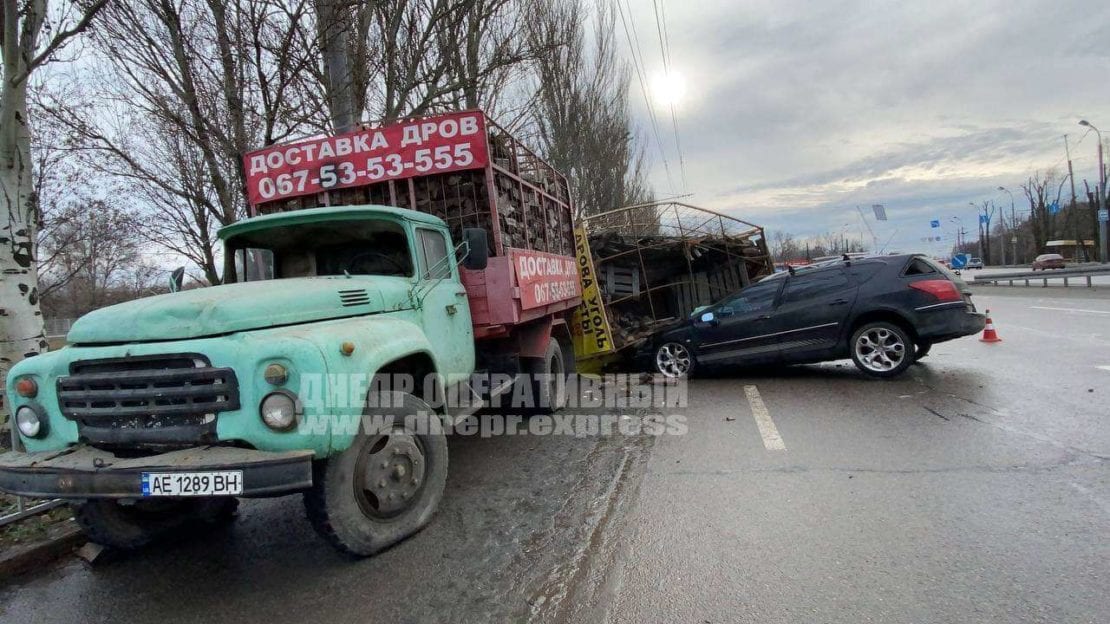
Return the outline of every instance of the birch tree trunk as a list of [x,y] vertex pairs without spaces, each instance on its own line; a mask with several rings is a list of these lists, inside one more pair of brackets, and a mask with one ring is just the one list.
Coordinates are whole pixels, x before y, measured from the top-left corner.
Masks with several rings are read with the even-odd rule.
[[15,85],[5,79],[0,100],[0,387],[5,387],[8,370],[18,361],[46,350],[47,346],[37,292],[38,277],[34,256],[35,250],[37,210],[32,181],[30,138],[27,116],[26,80]]
[[[38,276],[35,260],[35,247],[38,210],[33,181],[30,127],[28,121],[28,82],[31,72],[48,61],[69,39],[86,29],[108,0],[96,0],[81,6],[73,22],[48,24],[52,37],[40,49],[39,38],[47,22],[47,0],[3,0],[0,15],[0,56],[3,72],[0,94],[0,389],[6,388],[7,375],[13,365],[24,358],[39,354],[48,348],[37,293]],[[7,411],[0,399],[0,413]]]

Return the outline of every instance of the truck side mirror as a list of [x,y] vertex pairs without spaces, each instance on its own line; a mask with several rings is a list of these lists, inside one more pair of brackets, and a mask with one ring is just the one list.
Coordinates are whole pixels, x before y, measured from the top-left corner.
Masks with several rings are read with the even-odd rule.
[[171,273],[169,280],[170,280],[169,288],[171,293],[175,293],[181,291],[183,287],[183,282],[185,267],[179,267]]
[[463,237],[467,247],[466,255],[463,260],[463,267],[469,270],[480,270],[485,269],[488,263],[489,250],[488,245],[488,232],[483,228],[465,228],[463,231]]

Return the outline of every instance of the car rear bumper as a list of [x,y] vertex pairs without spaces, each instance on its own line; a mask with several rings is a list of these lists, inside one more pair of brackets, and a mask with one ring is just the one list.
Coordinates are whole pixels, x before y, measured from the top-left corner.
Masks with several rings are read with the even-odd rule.
[[917,321],[915,325],[916,332],[919,338],[934,343],[979,333],[984,329],[986,320],[985,314],[970,310],[968,304],[960,302],[945,306],[929,307],[917,310]]
[[203,447],[176,451],[140,458],[121,458],[109,452],[85,446],[77,446],[61,451],[27,453],[13,452],[0,455],[0,490],[13,494],[42,498],[136,498],[141,496],[142,473],[155,471],[168,473],[183,472],[242,470],[243,474],[243,497],[275,496],[306,489],[312,485],[312,451],[268,452],[228,447]]

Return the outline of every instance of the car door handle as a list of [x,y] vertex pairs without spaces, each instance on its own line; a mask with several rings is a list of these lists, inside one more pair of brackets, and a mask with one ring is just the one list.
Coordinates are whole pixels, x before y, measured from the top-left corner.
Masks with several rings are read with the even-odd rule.
[[845,299],[838,299],[829,303],[830,306],[845,305],[849,303],[849,301]]
[[467,296],[467,292],[465,290],[463,291],[456,291],[455,296],[459,297],[463,297]]

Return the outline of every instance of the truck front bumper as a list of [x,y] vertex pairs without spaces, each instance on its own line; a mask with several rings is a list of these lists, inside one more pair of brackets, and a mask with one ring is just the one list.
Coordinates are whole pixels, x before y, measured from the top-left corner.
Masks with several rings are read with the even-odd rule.
[[312,451],[266,452],[241,448],[209,446],[175,451],[139,458],[121,458],[109,452],[86,446],[77,446],[61,451],[25,453],[13,452],[0,455],[0,490],[13,494],[41,498],[141,498],[143,472],[185,472],[243,470],[243,497],[263,497],[280,495],[306,489],[312,485]]

